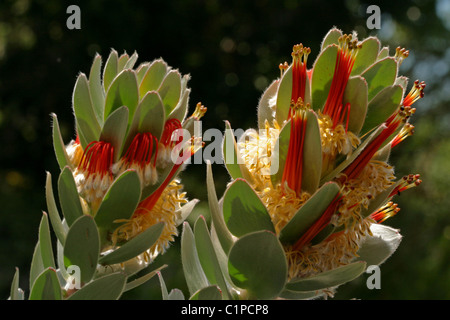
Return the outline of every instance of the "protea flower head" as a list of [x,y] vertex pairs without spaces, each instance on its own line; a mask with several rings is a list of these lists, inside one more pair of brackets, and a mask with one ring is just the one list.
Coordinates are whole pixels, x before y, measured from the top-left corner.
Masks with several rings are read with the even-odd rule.
[[185,132],[191,131],[194,122],[204,115],[206,108],[199,103],[192,116],[187,117],[190,89],[186,86],[190,76],[182,76],[179,71],[171,68],[161,59],[143,63],[133,70],[138,54],[118,56],[116,51],[112,50],[102,71],[102,59],[100,55],[96,55],[88,78],[83,72],[78,76],[73,93],[73,106],[76,128],[75,139],[65,146],[60,134],[57,118],[54,114],[54,142],[57,158],[62,171],[59,180],[59,190],[62,208],[69,235],[80,219],[91,218],[99,237],[98,273],[123,270],[132,275],[149,264],[158,254],[163,253],[178,234],[177,227],[191,211],[198,200],[188,201],[178,176],[186,160],[196,152],[202,145],[199,137],[185,137]]
[[[389,161],[390,151],[414,131],[409,119],[414,113],[413,103],[423,97],[425,83],[415,81],[408,92],[408,78],[398,75],[399,66],[409,53],[398,47],[392,57],[388,47],[381,48],[380,41],[374,36],[359,41],[355,33],[347,35],[335,28],[326,35],[311,67],[306,64],[314,50],[301,44],[293,46],[292,63],[280,64],[281,76],[268,87],[259,101],[258,114],[258,130],[248,129],[230,150],[230,143],[224,143],[224,157],[229,159],[227,152],[234,152],[237,163],[225,163],[232,178],[218,207],[212,210],[214,227],[228,259],[229,273],[237,291],[257,298],[305,298],[323,295],[332,295],[336,286],[351,280],[361,274],[368,265],[377,265],[386,260],[398,246],[401,238],[398,231],[383,224],[386,219],[400,211],[393,199],[397,194],[421,183],[420,176],[415,174],[396,179],[393,166]],[[260,265],[252,267],[255,261],[259,261]]]

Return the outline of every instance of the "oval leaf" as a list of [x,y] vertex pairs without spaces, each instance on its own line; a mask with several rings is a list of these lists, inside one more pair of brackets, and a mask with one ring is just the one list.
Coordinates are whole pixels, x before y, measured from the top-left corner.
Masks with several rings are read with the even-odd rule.
[[101,126],[103,123],[103,111],[105,99],[105,93],[101,81],[101,71],[102,59],[100,55],[96,54],[95,58],[90,70],[89,79],[89,85],[92,102],[94,112],[99,123]]
[[181,255],[182,265],[187,286],[191,295],[192,295],[197,291],[210,285],[200,263],[198,256],[197,250],[195,244],[195,239],[192,230],[187,222],[184,222],[182,234],[181,239]]
[[167,64],[163,60],[159,59],[152,62],[150,66],[148,67],[146,72],[142,79],[140,84],[139,89],[140,98],[143,98],[147,92],[152,91],[156,91],[160,87],[161,83],[165,76],[168,70]]
[[335,269],[317,274],[308,278],[296,279],[291,281],[286,284],[286,289],[294,291],[306,292],[311,291],[320,290],[341,285],[354,279],[361,275],[364,271],[366,267],[366,262],[355,262]]
[[380,47],[380,41],[375,37],[368,37],[361,42],[361,47],[358,52],[356,56],[352,70],[351,75],[359,75],[377,60]]
[[266,208],[256,193],[246,181],[241,179],[237,179],[232,183],[230,184],[224,195],[223,208],[223,213],[225,222],[231,233],[238,237],[255,231],[266,230],[273,232],[275,232],[273,224]]
[[227,285],[223,276],[219,262],[205,221],[203,216],[200,216],[197,220],[195,224],[194,230],[194,234],[197,251],[199,259],[206,276],[211,284],[215,285],[216,283],[219,287],[221,292],[223,292],[224,298],[228,300],[230,298],[227,289]]
[[72,172],[69,167],[65,167],[61,172],[58,181],[58,190],[60,203],[64,217],[69,227],[71,226],[76,219],[83,215],[83,212],[81,204],[80,199],[74,179]]
[[358,135],[362,128],[365,122],[368,106],[368,92],[367,83],[364,78],[358,76],[354,77],[351,77],[347,83],[344,93],[343,100],[343,106],[350,102],[350,112],[348,124],[348,130],[357,135]]
[[127,170],[118,177],[115,180],[105,195],[101,204],[95,216],[95,220],[100,230],[107,231],[112,231],[120,225],[114,222],[116,219],[129,219],[136,209],[140,199],[141,191],[141,186],[138,174],[133,170]]
[[314,64],[313,69],[311,80],[311,88],[312,106],[314,110],[322,109],[327,99],[334,73],[338,49],[337,45],[332,44],[325,48],[319,55],[316,60]]
[[375,63],[362,73],[362,77],[364,77],[368,84],[368,101],[372,100],[376,94],[386,87],[393,85],[396,78],[397,72],[397,63],[395,59],[390,57],[380,60]]
[[55,268],[55,262],[53,252],[52,242],[50,232],[48,217],[44,211],[40,224],[39,229],[39,242],[43,265],[44,268],[49,268],[47,267]]
[[103,75],[103,85],[105,92],[107,92],[109,87],[116,76],[118,72],[118,52],[113,49],[108,57],[108,58],[105,64]]
[[181,74],[176,70],[171,70],[165,77],[161,85],[158,89],[158,92],[162,99],[165,110],[168,116],[176,107],[181,96]]
[[92,217],[84,214],[73,223],[68,232],[63,252],[64,256],[64,264],[66,268],[72,265],[77,265],[80,269],[81,281],[85,283],[91,280],[97,268],[98,257],[100,252],[100,241],[98,229]]
[[256,297],[258,299],[270,299],[276,297],[283,289],[286,281],[287,273],[287,264],[284,251],[275,234],[267,231],[261,231],[248,234],[237,240],[230,250],[228,268],[231,279],[237,287],[248,290],[250,296]]
[[383,89],[370,101],[368,105],[367,116],[361,133],[363,134],[370,131],[370,130],[384,122],[396,111],[402,101],[403,91],[402,87],[399,85],[393,85],[395,86],[390,86]]
[[48,268],[39,275],[35,281],[30,293],[29,300],[62,300],[62,292],[55,269],[51,268]]
[[303,148],[303,159],[302,182],[301,189],[312,194],[317,190],[320,180],[322,168],[322,157],[321,136],[317,116],[312,110],[308,110],[306,114],[306,123],[305,136]]
[[[98,140],[100,134],[101,128],[94,111],[92,102],[90,94],[89,84],[85,74],[81,73],[78,77],[75,86],[72,99],[73,107],[77,125],[87,143],[93,141]],[[85,147],[83,144],[83,148]]]
[[343,35],[341,30],[337,29],[338,28],[334,28],[330,30],[324,38],[321,45],[321,50],[323,50],[328,46],[331,44],[335,44],[338,45],[339,43],[339,38]]
[[222,293],[219,287],[213,285],[201,289],[199,290],[191,296],[189,300],[222,300]]
[[104,117],[105,121],[111,113],[122,106],[126,106],[129,111],[129,117],[128,122],[130,124],[139,101],[139,97],[137,79],[136,74],[133,70],[127,69],[118,74],[111,84],[106,94]]
[[111,113],[106,120],[104,125],[100,136],[100,140],[109,143],[113,146],[114,150],[114,162],[118,161],[122,151],[124,141],[128,126],[129,111],[126,106],[122,106]]
[[99,263],[104,264],[114,264],[124,262],[133,258],[139,255],[150,248],[159,238],[163,230],[164,226],[164,222],[160,222],[154,225],[153,225],[110,253],[104,256],[99,259]]
[[67,299],[71,300],[115,300],[119,299],[123,292],[126,284],[127,276],[124,274],[119,272],[104,276],[93,281],[84,286],[73,294]]
[[52,125],[53,123],[52,130],[53,144],[56,157],[61,170],[66,166],[71,164],[62,138],[58,120],[56,114],[53,113],[51,114],[52,118]]

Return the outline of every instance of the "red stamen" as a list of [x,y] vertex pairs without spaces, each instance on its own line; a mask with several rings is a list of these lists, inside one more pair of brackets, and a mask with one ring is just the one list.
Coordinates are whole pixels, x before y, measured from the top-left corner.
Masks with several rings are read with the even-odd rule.
[[362,171],[388,137],[392,135],[395,131],[403,118],[401,114],[397,114],[395,118],[389,123],[384,123],[385,127],[377,137],[368,145],[366,147],[347,168],[345,168],[343,172],[345,176],[349,179],[353,179],[359,176]]
[[160,186],[148,197],[139,204],[134,214],[137,215],[143,214],[149,212],[155,205],[165,189],[168,185],[173,179],[179,168],[183,165],[186,160],[196,152],[196,145],[193,138],[187,145],[187,146],[180,151],[179,156],[179,161],[176,161],[170,172]]
[[172,140],[172,136],[175,131],[182,128],[181,122],[177,119],[172,118],[166,121],[164,130],[161,138],[161,142],[164,146],[168,147],[168,146],[172,147],[176,145],[182,141],[182,135],[180,135],[174,138],[179,138],[176,140]]
[[413,87],[404,99],[403,102],[403,106],[408,107],[410,106],[419,99],[424,97],[424,90],[426,86],[425,82],[423,81],[419,83],[419,80],[416,80]]
[[158,139],[151,134],[147,132],[148,133],[138,133],[133,139],[133,140],[124,156],[124,161],[129,165],[132,163],[138,163],[142,168],[151,162],[152,157],[155,150],[155,153],[153,165],[155,165],[158,152]]
[[343,95],[353,67],[358,47],[355,40],[353,42],[351,36],[344,35],[340,40],[340,46],[338,50],[333,77],[328,96],[323,109],[323,113],[329,116],[333,122],[333,128],[342,123],[346,122],[346,131],[348,128],[348,124],[350,112],[350,104],[346,104],[345,108],[342,105]]
[[284,186],[286,182],[289,188],[296,192],[297,196],[300,196],[301,190],[303,167],[303,148],[305,136],[306,122],[305,112],[296,106],[291,107],[292,113],[291,119],[290,138],[287,157],[286,160],[282,178],[282,186]]
[[319,219],[315,221],[313,225],[303,234],[293,247],[294,250],[299,250],[303,248],[307,244],[318,234],[330,223],[331,218],[336,211],[342,200],[344,198],[339,192],[332,201]]
[[101,141],[92,141],[87,145],[85,149],[79,165],[79,169],[87,172],[87,177],[91,174],[97,173],[102,177],[107,174],[111,174],[110,169],[113,161],[113,157],[114,149],[111,144]]
[[420,185],[422,181],[419,174],[411,174],[403,177],[401,182],[396,186],[389,196],[389,197],[393,197],[394,195],[398,195],[402,192],[413,187]]
[[[297,103],[301,98],[301,101],[305,101],[305,90],[307,78],[307,58],[310,52],[310,48],[305,47],[301,44],[293,46],[292,58],[293,56],[292,75],[292,88],[291,101]],[[292,118],[291,117],[291,109],[289,109],[288,119]]]
[[392,202],[388,202],[386,205],[380,208],[369,216],[378,223],[382,223],[383,222],[387,219],[397,214],[400,210],[400,209],[397,204],[396,204]]

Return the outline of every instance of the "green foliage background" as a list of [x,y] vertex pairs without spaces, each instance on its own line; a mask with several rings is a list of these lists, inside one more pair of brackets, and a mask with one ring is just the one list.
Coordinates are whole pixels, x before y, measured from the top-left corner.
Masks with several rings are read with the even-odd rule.
[[[312,49],[309,64],[314,61],[322,38],[331,27],[336,26],[347,33],[356,30],[361,38],[376,34],[392,51],[398,46],[406,47],[411,53],[401,67],[401,73],[410,78],[410,85],[416,78],[427,82],[425,98],[416,103],[417,112],[412,121],[416,128],[416,134],[401,144],[391,156],[398,177],[410,173],[421,173],[423,184],[397,198],[401,212],[385,223],[401,230],[404,239],[395,255],[381,266],[381,290],[367,290],[365,275],[339,289],[335,299],[450,299],[450,202],[449,198],[450,146],[450,114],[447,110],[450,99],[450,0],[367,1],[283,0],[278,1],[196,0],[144,1],[107,0],[66,2],[58,0],[5,0],[0,3],[0,299],[8,298],[10,285],[16,266],[21,270],[21,288],[28,290],[27,277],[42,210],[46,210],[44,191],[45,171],[59,172],[52,147],[50,113],[55,112],[58,116],[66,142],[74,137],[71,95],[78,71],[88,73],[94,55],[98,51],[105,59],[112,47],[119,52],[138,53],[140,62],[162,57],[173,67],[191,75],[191,111],[199,100],[208,108],[202,128],[224,128],[224,120],[229,120],[234,128],[256,127],[256,106],[263,89],[279,74],[278,63],[290,60],[292,45],[300,42]],[[207,216],[205,181],[205,166],[195,164],[182,174],[183,182],[190,198],[203,200],[194,213]],[[180,267],[179,246],[177,241],[168,252],[156,260],[155,266],[170,262],[170,266],[162,272],[169,290],[176,287],[186,291]],[[157,279],[153,279],[142,287],[125,295],[125,299],[160,299]],[[76,3],[81,9],[81,30],[69,30],[66,26],[66,7]],[[372,4],[379,5],[382,15],[381,30],[368,30],[366,7]],[[223,165],[214,165],[218,196],[223,194],[228,177]]]

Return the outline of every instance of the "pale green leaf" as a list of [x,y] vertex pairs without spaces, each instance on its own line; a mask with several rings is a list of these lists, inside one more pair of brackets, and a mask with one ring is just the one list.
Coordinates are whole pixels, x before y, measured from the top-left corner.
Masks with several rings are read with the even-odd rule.
[[139,97],[137,80],[136,73],[132,70],[127,69],[119,73],[110,86],[106,94],[104,117],[105,121],[112,112],[119,108],[123,106],[127,107],[129,111],[129,125],[133,118],[135,111],[139,102]]
[[75,86],[72,99],[74,114],[75,114],[76,122],[81,132],[87,143],[98,140],[100,134],[101,128],[96,116],[92,102],[90,94],[89,84],[85,74],[81,73],[78,77]]
[[210,235],[205,221],[203,216],[200,216],[197,220],[194,227],[194,234],[195,240],[198,256],[204,272],[209,281],[210,284],[214,285],[218,285],[225,299],[229,299],[229,296],[225,279],[221,271],[221,269]]
[[362,262],[356,262],[350,264],[327,271],[320,273],[310,277],[297,279],[293,279],[286,284],[286,289],[294,291],[307,292],[325,289],[338,286],[350,281],[358,277],[364,272],[366,267],[366,263]]
[[102,85],[101,78],[101,73],[102,59],[100,55],[96,54],[95,58],[90,70],[89,79],[89,86],[92,102],[94,112],[99,123],[101,126],[103,123],[103,116],[105,97],[105,93]]
[[115,300],[119,299],[123,292],[126,286],[127,276],[121,272],[117,272],[104,276],[93,281],[87,284],[70,296],[69,296],[68,300]]
[[269,214],[266,208],[256,193],[248,183],[247,181],[241,179],[237,179],[228,186],[224,196],[223,207],[223,212],[224,220],[228,228],[232,234],[238,237],[255,231],[266,230],[275,232],[275,230]]
[[150,66],[148,67],[146,72],[142,79],[141,83],[140,81],[139,92],[140,98],[143,98],[147,92],[152,91],[156,91],[160,86],[162,82],[168,71],[168,67],[166,63],[161,59],[159,59],[152,62]]
[[335,182],[330,182],[325,184],[305,202],[286,225],[281,230],[279,236],[281,243],[294,243],[313,225],[315,221],[321,217],[324,212],[339,192],[340,188]]
[[69,167],[65,167],[61,172],[58,181],[58,189],[60,204],[64,217],[68,225],[71,226],[74,221],[78,218],[83,215],[83,212],[81,204],[80,199],[74,179],[72,172]]
[[115,110],[110,114],[106,120],[104,125],[100,136],[100,140],[109,143],[113,146],[114,150],[114,162],[118,161],[121,155],[125,137],[128,127],[129,110],[126,106],[122,106]]
[[59,166],[61,170],[67,165],[71,166],[71,161],[70,163],[69,157],[66,151],[66,147],[65,146],[62,138],[58,120],[56,114],[53,113],[51,114],[52,118],[52,125],[53,123],[52,130],[53,144],[55,153]]
[[52,242],[50,232],[48,217],[47,213],[43,212],[43,215],[40,223],[39,230],[39,237],[40,249],[42,257],[43,267],[46,268],[55,268],[55,264],[53,252]]
[[113,49],[108,57],[108,58],[105,64],[103,76],[103,86],[106,94],[107,90],[108,92],[109,87],[114,79],[118,73],[118,52]]
[[372,100],[375,96],[379,92],[386,87],[393,85],[396,78],[397,72],[397,63],[395,59],[390,57],[380,60],[379,60],[367,69],[362,73],[362,77],[364,77],[368,84],[368,101]]
[[269,125],[273,125],[273,121],[275,118],[274,111],[272,108],[273,101],[272,100],[277,93],[280,82],[278,78],[277,80],[273,81],[269,86],[264,92],[259,101],[258,106],[258,125],[259,129],[265,129],[265,123],[267,119]]
[[369,102],[368,107],[367,116],[362,129],[361,132],[363,134],[367,132],[384,122],[397,110],[401,103],[403,94],[403,88],[399,85],[392,85],[394,86],[389,86],[383,89]]
[[53,191],[51,174],[47,171],[46,180],[46,185],[45,190],[47,207],[51,224],[57,238],[63,244],[65,243],[66,231],[61,220],[56,204]]
[[30,293],[29,300],[62,300],[62,292],[55,269],[51,268],[48,268],[40,274],[35,281]]
[[206,300],[222,300],[222,293],[219,287],[215,285],[211,285],[203,288],[199,290],[192,295],[189,300],[201,300],[199,301]]
[[115,220],[122,219],[129,219],[136,209],[140,199],[141,187],[141,183],[138,174],[133,170],[127,170],[118,177],[115,180],[105,195],[95,216],[95,220],[100,230],[112,231],[117,228],[120,224],[115,222]]
[[277,297],[284,287],[287,276],[287,263],[284,251],[275,234],[268,231],[258,231],[244,236],[237,240],[231,249],[229,255],[229,263],[228,268],[231,279],[237,287],[248,290],[250,296],[259,299],[271,299]]
[[24,294],[23,290],[19,288],[19,270],[16,266],[16,271],[14,275],[13,280],[11,284],[10,295],[9,299],[12,300],[23,300],[24,298]]
[[322,109],[327,99],[331,85],[334,73],[337,56],[338,49],[338,45],[331,44],[324,49],[319,55],[314,63],[311,81],[311,88],[312,106],[314,110]]
[[98,257],[100,253],[100,239],[98,230],[93,218],[87,215],[83,215],[76,220],[69,229],[63,251],[64,257],[64,264],[66,269],[72,265],[78,266],[80,269],[81,281],[85,283],[89,282],[92,278],[96,270],[97,266]]
[[207,160],[207,189],[208,201],[211,214],[212,223],[215,229],[222,248],[227,253],[231,247],[234,241],[232,236],[225,223],[222,212],[220,208],[216,193],[211,165],[212,164]]
[[165,226],[164,222],[158,222],[148,228],[129,240],[119,247],[114,249],[111,253],[103,256],[99,259],[99,263],[104,265],[109,264],[115,264],[127,261],[139,255],[145,251],[151,248],[154,243],[158,240]]
[[209,286],[208,280],[202,268],[198,255],[195,243],[195,239],[192,230],[187,222],[183,222],[183,228],[181,238],[181,257],[182,265],[187,286],[191,295],[192,295],[197,291],[205,287]]
[[360,74],[364,71],[377,60],[380,48],[380,41],[375,37],[368,37],[361,42],[361,48],[359,49],[355,59],[351,74],[351,76]]
[[339,38],[343,35],[341,30],[340,30],[336,28],[332,28],[327,34],[324,38],[321,45],[321,50],[323,50],[327,47],[332,44],[338,45],[339,43]]

